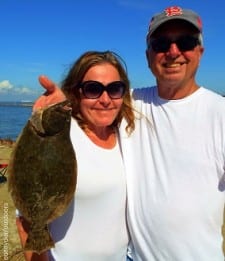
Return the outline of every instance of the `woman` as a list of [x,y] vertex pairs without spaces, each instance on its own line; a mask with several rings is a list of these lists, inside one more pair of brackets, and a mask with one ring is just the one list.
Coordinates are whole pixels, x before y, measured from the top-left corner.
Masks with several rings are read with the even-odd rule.
[[[83,54],[73,65],[62,83],[63,93],[53,85],[48,87],[48,93],[40,97],[34,105],[34,109],[48,105],[66,98],[72,103],[72,116],[70,136],[75,150],[78,164],[78,180],[74,199],[65,214],[50,224],[50,231],[56,247],[40,255],[29,252],[25,253],[26,260],[105,261],[119,261],[126,260],[127,246],[129,238],[127,229],[125,212],[126,204],[126,184],[121,153],[119,148],[117,130],[123,117],[127,120],[126,132],[131,133],[134,128],[134,116],[131,106],[131,98],[129,92],[129,81],[124,67],[119,56],[109,51],[103,52],[90,51]],[[17,225],[22,244],[24,245],[27,235],[25,227],[27,222],[21,218],[17,218]],[[45,86],[51,83],[44,77],[40,77],[41,84]]]

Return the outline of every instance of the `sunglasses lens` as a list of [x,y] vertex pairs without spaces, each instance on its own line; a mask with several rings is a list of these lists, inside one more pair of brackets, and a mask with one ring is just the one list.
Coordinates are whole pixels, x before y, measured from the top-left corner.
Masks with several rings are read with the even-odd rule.
[[103,92],[102,85],[100,83],[92,81],[87,81],[89,82],[84,82],[81,88],[84,96],[87,98],[91,99],[95,99],[99,97],[102,93]]
[[124,83],[120,81],[115,81],[117,82],[113,82],[109,84],[106,88],[107,88],[106,90],[109,96],[113,99],[118,99],[122,97],[125,91],[125,85]]
[[104,91],[106,91],[111,99],[117,99],[122,98],[123,95],[125,91],[126,85],[121,81],[115,81],[110,83],[106,86],[105,87],[102,83],[95,81],[85,81],[87,82],[83,82],[80,87],[84,96],[89,99],[95,99],[100,97]]
[[169,38],[165,37],[159,37],[161,38],[153,39],[150,43],[150,44],[153,50],[157,53],[161,52],[165,52],[169,50],[171,42]]
[[194,49],[199,43],[199,42],[198,38],[197,38],[193,36],[183,36],[181,37],[174,42],[177,44],[177,45],[180,51],[189,51]]
[[178,38],[178,39],[174,41],[166,37],[161,37],[154,39],[151,40],[150,43],[151,48],[157,53],[162,52],[167,52],[169,49],[172,43],[175,43],[181,52],[182,51],[189,51],[194,49],[199,43],[199,42],[198,38],[190,35],[186,35],[188,36],[182,36]]

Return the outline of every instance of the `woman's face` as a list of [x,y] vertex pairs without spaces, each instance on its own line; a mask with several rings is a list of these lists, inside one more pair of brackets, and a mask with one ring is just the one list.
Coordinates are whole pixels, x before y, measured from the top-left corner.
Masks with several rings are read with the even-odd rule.
[[[86,98],[81,92],[80,110],[90,129],[97,128],[104,128],[112,124],[120,110],[123,102],[123,98],[113,99],[111,98],[105,90],[100,97],[93,99]],[[104,63],[102,64],[96,65],[90,68],[86,73],[83,79],[83,82],[90,81],[96,81],[102,84],[107,87],[107,85],[111,83],[116,81],[120,81],[120,75],[115,67],[108,63]]]

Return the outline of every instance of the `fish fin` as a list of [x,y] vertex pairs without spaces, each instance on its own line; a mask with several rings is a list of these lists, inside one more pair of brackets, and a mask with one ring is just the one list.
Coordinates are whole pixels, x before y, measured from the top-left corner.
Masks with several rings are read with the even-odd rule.
[[31,224],[31,228],[29,232],[28,231],[28,236],[24,247],[24,251],[30,251],[35,252],[40,255],[42,253],[46,251],[55,246],[54,242],[50,235],[47,225],[42,229],[33,229]]

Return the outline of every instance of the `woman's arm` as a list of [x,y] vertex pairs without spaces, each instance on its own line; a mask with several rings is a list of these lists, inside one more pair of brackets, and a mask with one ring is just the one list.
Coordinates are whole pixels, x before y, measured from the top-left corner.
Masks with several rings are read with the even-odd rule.
[[[16,224],[17,228],[21,243],[22,246],[24,246],[26,241],[29,229],[29,223],[22,217],[20,216],[16,218]],[[38,255],[38,254],[31,251],[24,251],[24,256],[26,261],[49,261],[47,252],[43,252],[42,254]]]

